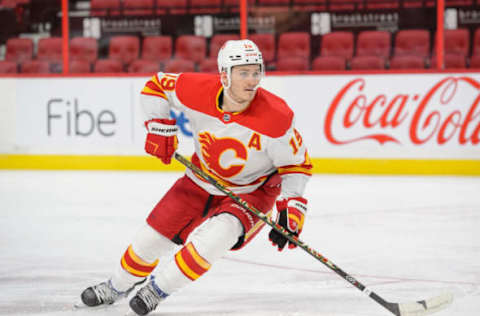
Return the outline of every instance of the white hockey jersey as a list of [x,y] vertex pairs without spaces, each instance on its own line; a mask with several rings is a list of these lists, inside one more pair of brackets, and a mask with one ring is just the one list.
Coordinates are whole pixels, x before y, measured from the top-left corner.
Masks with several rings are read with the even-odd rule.
[[[271,173],[278,172],[282,177],[282,195],[286,197],[303,195],[304,187],[311,173],[312,166],[301,136],[294,127],[294,114],[285,101],[262,88],[258,88],[254,99],[244,111],[232,113],[222,111],[220,106],[223,89],[219,75],[192,73],[174,74],[158,73],[148,81],[142,91],[141,103],[148,119],[169,117],[171,107],[181,110],[189,120],[193,135],[195,150],[191,161],[237,194],[252,192],[264,182]],[[187,169],[186,174],[197,184],[211,194],[224,195],[218,189]]]

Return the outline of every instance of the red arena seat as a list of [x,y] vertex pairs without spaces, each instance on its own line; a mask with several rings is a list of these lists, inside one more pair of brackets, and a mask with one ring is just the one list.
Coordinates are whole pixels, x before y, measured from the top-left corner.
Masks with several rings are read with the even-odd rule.
[[165,64],[165,68],[164,71],[166,72],[173,73],[190,72],[194,72],[195,70],[195,65],[193,61],[184,59],[175,58],[170,60]]
[[472,56],[471,60],[470,61],[470,68],[479,69],[480,69],[480,54],[478,55],[476,55]]
[[445,6],[448,7],[455,7],[470,6],[474,5],[474,0],[446,0],[445,2]]
[[276,70],[281,71],[304,71],[309,70],[309,61],[308,59],[303,57],[294,56],[292,57],[283,57],[278,59],[276,65]]
[[454,29],[452,30],[444,30],[444,44],[446,54],[456,54],[464,56],[468,56],[470,45],[469,33],[468,29]]
[[215,14],[220,12],[222,0],[190,0],[191,2],[190,1],[191,6],[190,13],[195,14],[199,14],[203,13],[210,14]]
[[290,0],[258,0],[259,5],[265,4],[270,5],[288,5],[290,2]]
[[266,33],[264,34],[254,34],[250,35],[250,40],[252,40],[259,48],[262,53],[262,56],[265,64],[267,65],[275,60],[276,50],[275,42],[275,38],[273,34]]
[[[239,12],[239,6],[240,2],[237,0],[224,0],[224,5],[228,10],[230,12]],[[256,0],[247,0],[247,3],[248,7],[254,5]]]
[[120,10],[119,9],[121,5],[120,0],[91,0],[90,3],[90,11],[92,16],[116,16],[120,14]]
[[202,36],[188,35],[182,35],[177,38],[175,44],[175,58],[190,60],[197,64],[201,62],[206,56],[207,46],[206,42],[206,38]]
[[403,8],[430,8],[435,6],[436,2],[436,0],[404,0],[403,3]]
[[12,74],[17,73],[17,63],[13,61],[8,61],[0,60],[0,74]]
[[123,72],[123,67],[122,62],[116,59],[100,59],[95,62],[94,71],[94,72],[99,73],[118,73]]
[[390,63],[390,69],[424,69],[425,67],[425,61],[424,57],[416,55],[402,55],[398,56],[395,56],[391,58]]
[[390,10],[399,8],[399,0],[366,0],[366,9],[372,10],[381,9],[390,9]]
[[30,0],[2,0],[4,1],[0,1],[0,7],[2,7],[10,9],[14,9],[18,6],[21,5],[25,5],[30,3]]
[[390,56],[391,42],[391,36],[390,32],[384,31],[361,31],[358,36],[356,51],[356,56],[375,56],[388,57]]
[[430,47],[430,32],[427,30],[415,29],[417,30],[400,30],[396,35],[395,39],[394,52],[394,56],[413,55],[425,57],[429,57]]
[[36,74],[45,74],[50,73],[50,63],[47,61],[32,60],[28,61],[25,61],[25,62],[21,64],[21,73]]
[[312,63],[312,70],[320,70],[337,71],[341,71],[346,69],[346,61],[344,57],[340,56],[319,56],[314,59]]
[[365,8],[364,7],[364,0],[330,0],[330,6],[328,7],[329,11],[351,11],[361,9]]
[[164,14],[185,14],[187,11],[187,0],[157,0],[157,14],[163,15]]
[[69,72],[72,73],[90,73],[91,71],[91,63],[87,60],[78,59],[76,60],[72,60],[70,63],[69,68]]
[[334,56],[343,57],[348,60],[353,57],[354,47],[354,37],[352,32],[345,32],[339,31],[326,34],[322,38],[321,56]]
[[355,56],[357,57],[353,57],[351,61],[350,66],[352,70],[380,70],[385,68],[385,60],[383,57],[379,56]]
[[18,63],[22,63],[24,61],[33,59],[33,41],[28,38],[9,38],[6,43],[6,52],[5,59],[9,61],[13,61]]
[[215,58],[210,58],[203,60],[199,65],[199,71],[201,72],[214,73],[218,73],[217,59]]
[[142,59],[147,60],[151,60],[158,61],[162,62],[170,59],[172,55],[172,46],[173,44],[171,36],[148,36],[143,39],[142,50]]
[[160,71],[160,65],[158,61],[137,59],[139,60],[137,60],[133,61],[130,65],[128,69],[128,72],[133,73],[156,73]]
[[[466,57],[459,54],[446,53],[444,56],[444,68],[447,69],[461,69],[466,68],[467,64],[466,63]],[[436,68],[437,64],[437,61],[435,53],[430,60],[430,68]]]
[[325,11],[326,9],[327,0],[294,0],[293,3],[293,9],[295,10],[312,12],[313,11]]
[[[473,39],[472,56],[480,55],[480,27],[478,27],[475,32],[474,35]],[[480,2],[479,3],[480,5]]]
[[135,36],[114,36],[110,38],[109,49],[109,58],[118,60],[127,65],[139,57],[140,43],[139,38]]
[[153,15],[154,11],[154,0],[123,0],[123,9],[124,15],[131,16],[135,16]]
[[209,49],[210,53],[209,57],[217,57],[218,53],[219,50],[226,41],[231,40],[237,40],[241,37],[237,34],[214,34],[210,41]]
[[310,38],[310,34],[306,32],[288,32],[280,34],[278,43],[277,56],[278,59],[288,57],[302,57],[308,61],[310,59],[311,47]]
[[41,38],[38,42],[37,59],[39,60],[51,62],[56,63],[62,63],[62,38],[58,37],[51,37],[49,38]]
[[70,55],[71,60],[85,60],[92,63],[98,58],[98,44],[96,38],[86,37],[76,37],[71,40],[69,49]]

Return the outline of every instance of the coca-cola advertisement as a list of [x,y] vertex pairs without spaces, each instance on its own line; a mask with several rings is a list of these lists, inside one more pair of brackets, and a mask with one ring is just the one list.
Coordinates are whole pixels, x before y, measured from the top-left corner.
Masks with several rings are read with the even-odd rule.
[[480,75],[471,73],[461,74],[359,75],[345,76],[299,76],[287,81],[284,77],[273,77],[266,83],[276,92],[284,97],[297,114],[297,126],[308,144],[313,157],[420,158],[453,159],[480,159]]

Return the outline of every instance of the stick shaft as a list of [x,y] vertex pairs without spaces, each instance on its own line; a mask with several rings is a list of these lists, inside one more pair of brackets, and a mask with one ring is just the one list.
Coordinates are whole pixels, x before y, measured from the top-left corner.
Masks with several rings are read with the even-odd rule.
[[400,315],[396,305],[388,302],[374,292],[369,290],[366,286],[344,271],[328,259],[299,239],[295,236],[286,231],[283,227],[274,222],[266,215],[242,199],[222,184],[196,166],[190,161],[178,153],[175,153],[175,159],[204,179],[210,183],[237,203],[241,207],[257,216],[262,221],[277,231],[290,241],[295,244],[317,260],[326,266],[334,272],[378,303],[391,312],[396,315]]

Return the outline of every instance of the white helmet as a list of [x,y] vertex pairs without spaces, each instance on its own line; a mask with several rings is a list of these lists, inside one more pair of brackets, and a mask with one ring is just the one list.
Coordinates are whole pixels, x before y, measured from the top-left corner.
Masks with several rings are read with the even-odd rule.
[[220,49],[218,53],[217,63],[219,72],[226,71],[227,75],[228,84],[224,85],[225,89],[229,89],[231,82],[231,71],[232,67],[240,65],[256,64],[260,65],[262,76],[264,75],[264,67],[262,55],[256,44],[250,40],[228,40]]

